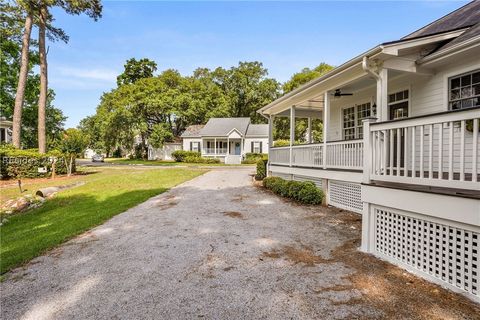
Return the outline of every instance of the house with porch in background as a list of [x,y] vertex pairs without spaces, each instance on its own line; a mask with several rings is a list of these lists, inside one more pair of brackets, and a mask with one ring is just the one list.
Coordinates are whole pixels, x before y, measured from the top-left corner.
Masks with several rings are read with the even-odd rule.
[[12,143],[12,134],[13,122],[8,120],[4,117],[0,115],[0,143]]
[[201,152],[202,157],[214,157],[227,164],[240,164],[247,153],[268,153],[268,125],[264,124],[252,124],[250,118],[212,118],[204,125],[193,125],[188,127],[181,136],[183,146],[183,150],[196,151]]
[[[398,265],[427,279],[466,295],[476,301],[480,301],[480,138],[480,1],[474,1],[400,39],[383,43],[355,57],[322,76],[285,95],[259,110],[261,114],[269,118],[269,174],[295,180],[312,180],[325,191],[327,204],[362,214],[362,239],[361,250]],[[323,141],[295,145],[295,122],[299,119],[323,119]],[[274,120],[279,117],[290,118],[290,145],[285,147],[273,147]]]

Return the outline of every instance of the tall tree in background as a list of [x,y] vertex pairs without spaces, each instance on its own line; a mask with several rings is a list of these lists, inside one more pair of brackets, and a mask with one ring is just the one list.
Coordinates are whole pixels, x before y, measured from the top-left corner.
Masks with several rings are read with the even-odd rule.
[[294,74],[288,81],[284,83],[282,88],[284,94],[294,90],[295,89],[308,82],[325,74],[334,68],[334,67],[328,64],[324,63],[320,63],[318,66],[313,69],[307,68],[302,69],[302,71]]
[[135,82],[140,79],[153,77],[154,73],[157,69],[157,64],[153,61],[145,58],[138,60],[134,59],[136,58],[132,58],[128,60],[124,66],[124,72],[117,77],[117,85],[120,86],[126,84],[131,84]]
[[50,39],[54,40],[59,38],[65,41],[69,38],[64,34],[63,30],[54,28],[51,24],[53,18],[49,12],[49,7],[58,6],[64,9],[68,14],[77,15],[84,13],[96,21],[101,17],[102,7],[100,0],[40,0],[38,29],[39,27],[39,45],[40,67],[40,92],[38,106],[38,148],[40,153],[46,153],[46,137],[45,126],[48,86],[48,75],[46,43],[47,28],[50,33]]
[[[20,70],[18,78],[18,82],[15,99],[13,118],[13,125],[12,142],[15,147],[20,148],[21,144],[22,111],[23,107],[29,69],[29,61],[30,41],[33,22],[33,14],[34,10],[33,3],[29,1],[24,2],[25,13],[25,21],[22,39],[21,60]],[[20,15],[17,8],[13,8],[17,11],[16,15]]]

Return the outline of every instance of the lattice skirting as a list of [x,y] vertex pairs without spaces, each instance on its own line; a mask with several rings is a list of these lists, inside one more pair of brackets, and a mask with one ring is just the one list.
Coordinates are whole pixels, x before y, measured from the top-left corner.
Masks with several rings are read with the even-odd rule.
[[322,189],[323,185],[322,180],[321,178],[318,178],[301,175],[295,175],[294,173],[293,178],[293,180],[298,181],[310,181],[314,183],[318,188]]
[[479,283],[480,279],[479,256],[480,228],[475,232],[475,228],[453,224],[447,220],[433,219],[426,216],[421,216],[407,212],[389,208],[373,206],[373,219],[374,253],[391,261],[405,265],[414,271],[424,275],[439,283],[458,290],[474,297],[478,301],[480,297]]
[[357,183],[344,182],[342,181],[329,180],[329,187],[328,189],[329,199],[328,203],[332,206],[348,210],[359,213],[362,213],[363,207],[361,196],[361,185]]

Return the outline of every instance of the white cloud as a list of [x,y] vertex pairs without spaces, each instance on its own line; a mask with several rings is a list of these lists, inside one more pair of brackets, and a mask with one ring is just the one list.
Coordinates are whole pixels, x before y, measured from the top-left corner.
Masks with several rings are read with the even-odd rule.
[[114,70],[108,69],[100,69],[102,68],[94,69],[83,68],[63,67],[58,67],[57,72],[62,76],[66,76],[79,79],[86,79],[91,80],[111,82],[115,80],[119,72]]

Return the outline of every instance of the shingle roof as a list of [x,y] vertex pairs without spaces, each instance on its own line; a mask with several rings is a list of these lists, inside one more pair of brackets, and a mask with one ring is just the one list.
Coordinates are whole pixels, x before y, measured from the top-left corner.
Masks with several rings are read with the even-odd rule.
[[437,34],[460,29],[467,28],[480,23],[480,0],[475,0],[458,9],[435,21],[413,32],[402,38],[404,40]]
[[204,125],[191,125],[186,128],[186,130],[182,133],[181,137],[183,138],[186,137],[200,137],[200,132],[204,127]]
[[200,132],[200,136],[227,136],[232,129],[236,129],[243,135],[245,135],[248,127],[250,123],[250,118],[210,118],[206,125]]
[[477,24],[466,31],[456,38],[435,50],[437,52],[453,46],[478,36],[480,36],[480,23],[477,23]]
[[247,131],[246,136],[268,136],[268,124],[250,124],[248,127]]

